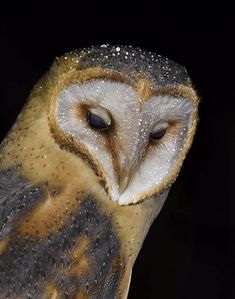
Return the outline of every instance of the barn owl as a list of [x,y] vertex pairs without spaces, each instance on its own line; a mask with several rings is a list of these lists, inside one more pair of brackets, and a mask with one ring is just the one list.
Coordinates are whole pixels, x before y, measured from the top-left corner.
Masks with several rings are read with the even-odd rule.
[[176,178],[192,142],[196,127],[199,101],[185,68],[159,55],[129,46],[119,46],[102,45],[72,52],[56,59],[51,68],[36,85],[14,125],[2,143],[0,150],[0,298],[91,299],[123,299],[127,298],[133,265],[150,226],[159,213],[168,194],[170,187]]

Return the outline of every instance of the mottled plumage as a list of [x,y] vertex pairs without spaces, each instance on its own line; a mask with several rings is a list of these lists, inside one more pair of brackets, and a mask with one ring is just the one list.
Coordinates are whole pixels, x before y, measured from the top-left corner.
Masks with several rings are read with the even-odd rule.
[[57,59],[49,71],[36,85],[15,124],[1,145],[0,154],[0,298],[61,298],[90,299],[127,298],[132,267],[152,222],[159,212],[167,196],[170,187],[177,175],[192,141],[196,126],[198,99],[185,69],[166,58],[138,49],[126,47],[104,45],[74,52]]

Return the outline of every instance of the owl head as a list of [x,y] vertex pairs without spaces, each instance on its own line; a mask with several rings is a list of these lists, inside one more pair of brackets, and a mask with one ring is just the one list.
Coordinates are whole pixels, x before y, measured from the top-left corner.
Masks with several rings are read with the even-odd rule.
[[50,104],[48,117],[50,129],[57,144],[64,149],[83,158],[98,176],[100,182],[110,199],[121,205],[133,204],[154,196],[167,189],[175,179],[180,169],[187,152],[190,147],[196,128],[198,99],[185,68],[167,59],[153,53],[130,47],[104,45],[100,47],[93,47],[68,54],[58,59],[50,71],[51,76],[48,96]]

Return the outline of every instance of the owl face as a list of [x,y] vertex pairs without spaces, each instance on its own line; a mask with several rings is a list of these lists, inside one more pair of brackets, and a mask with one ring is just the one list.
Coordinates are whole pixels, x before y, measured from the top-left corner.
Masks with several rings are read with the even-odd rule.
[[190,145],[195,129],[197,106],[197,98],[191,87],[186,85],[175,82],[166,85],[154,84],[146,74],[128,75],[124,72],[118,72],[109,66],[99,67],[70,71],[58,85],[51,97],[49,117],[50,128],[57,143],[75,154],[81,156],[95,172],[99,178],[102,185],[110,199],[117,202],[121,205],[133,204],[155,195],[169,187],[177,175]]

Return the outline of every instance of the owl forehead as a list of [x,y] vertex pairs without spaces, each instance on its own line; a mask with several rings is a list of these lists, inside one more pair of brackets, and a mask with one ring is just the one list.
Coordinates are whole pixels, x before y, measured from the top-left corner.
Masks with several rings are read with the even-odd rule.
[[101,45],[103,46],[87,48],[77,52],[81,55],[80,66],[81,69],[92,68],[99,66],[105,69],[111,70],[115,70],[115,71],[125,75],[130,81],[143,75],[150,81],[152,86],[157,86],[160,88],[180,84],[191,86],[191,81],[185,68],[169,59],[157,54],[143,50],[139,48],[134,48],[130,46],[119,46]]
[[169,94],[178,97],[183,97],[192,99],[196,99],[195,93],[191,85],[191,81],[184,67],[162,56],[137,48],[133,48],[130,46],[117,46],[103,45],[101,46],[82,49],[66,54],[56,60],[51,70],[51,77],[49,93],[49,99],[53,98],[57,98],[59,92],[64,89],[75,83],[79,83],[83,84],[89,81],[98,79],[111,80],[117,82],[126,83],[134,88],[142,102],[146,101],[154,95],[159,94]]

